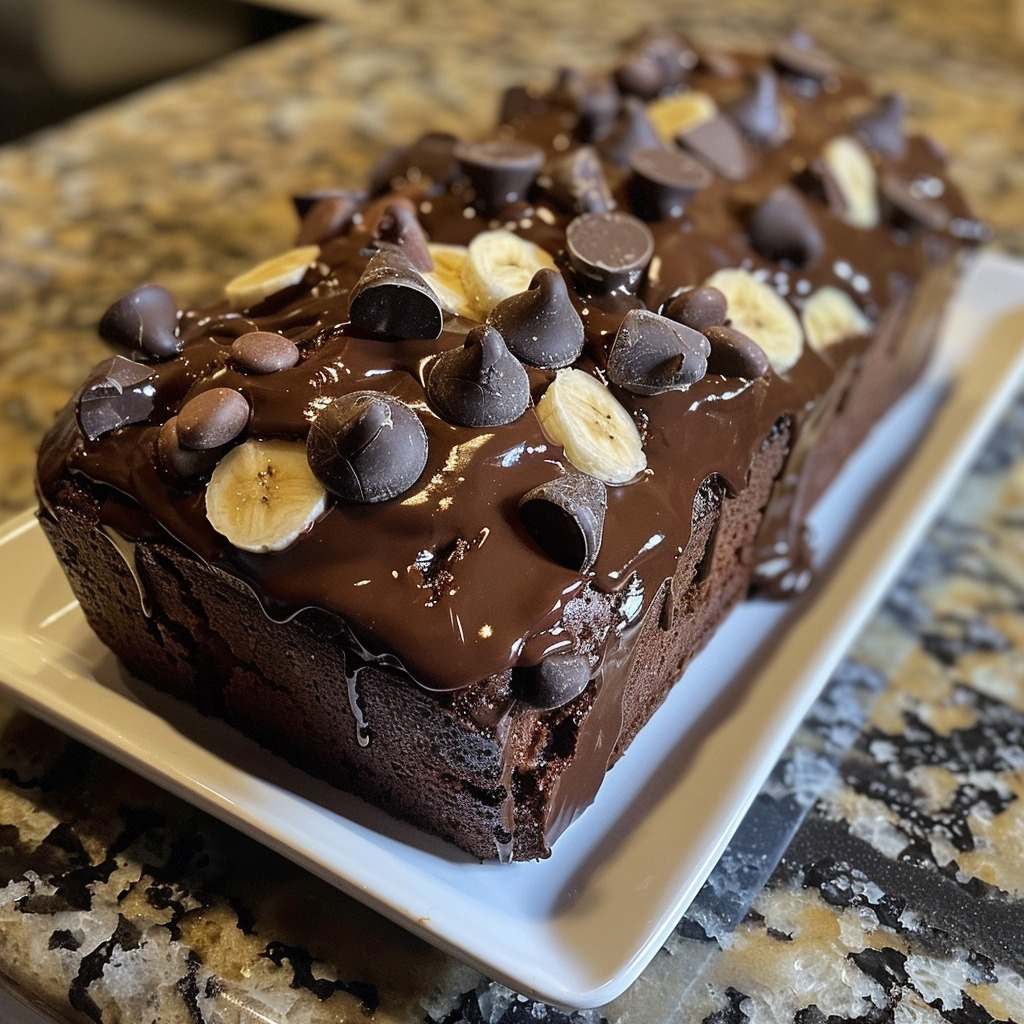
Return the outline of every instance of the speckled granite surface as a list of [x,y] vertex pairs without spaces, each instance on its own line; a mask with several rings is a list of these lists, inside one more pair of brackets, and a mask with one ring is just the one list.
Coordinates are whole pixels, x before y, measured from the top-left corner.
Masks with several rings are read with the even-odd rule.
[[[1024,541],[1024,402],[1017,403],[978,466],[814,711],[692,909],[637,984],[610,1007],[571,1015],[518,998],[409,936],[274,855],[25,716],[14,715],[0,734],[0,972],[63,1020],[115,1022],[336,1022],[715,1021],[955,1021],[1024,1020]],[[331,21],[0,151],[0,507],[12,512],[30,504],[32,452],[41,432],[86,368],[105,354],[92,329],[104,307],[127,287],[154,278],[196,303],[214,294],[229,276],[287,245],[292,235],[291,192],[359,180],[384,147],[431,126],[471,133],[489,125],[502,84],[547,78],[552,65],[603,62],[621,36],[664,15],[663,2],[482,5],[456,0],[443,6],[337,3]],[[686,4],[687,15],[669,19],[711,42],[763,43],[799,19],[835,54],[909,97],[911,116],[955,153],[954,168],[1003,248],[1024,254],[1024,49],[1011,36],[1004,2],[822,3],[720,0]]]

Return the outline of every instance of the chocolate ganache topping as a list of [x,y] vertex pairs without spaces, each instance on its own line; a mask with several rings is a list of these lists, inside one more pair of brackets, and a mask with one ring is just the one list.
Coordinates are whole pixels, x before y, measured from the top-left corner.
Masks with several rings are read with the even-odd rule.
[[[753,458],[780,422],[790,429],[792,454],[766,527],[779,580],[802,570],[800,465],[812,443],[821,406],[840,401],[847,370],[906,305],[907,286],[979,233],[929,141],[906,134],[893,106],[801,36],[786,40],[769,56],[739,56],[724,69],[672,33],[630,51],[619,70],[586,90],[567,72],[549,91],[510,95],[498,139],[475,143],[433,134],[380,162],[367,190],[308,196],[294,249],[229,284],[224,301],[203,310],[182,309],[152,285],[118,300],[101,331],[145,365],[107,364],[70,406],[56,432],[79,431],[71,451],[43,446],[39,486],[45,503],[66,466],[91,481],[102,502],[101,521],[131,541],[169,536],[250,586],[274,619],[312,607],[340,615],[368,652],[392,655],[421,687],[451,693],[514,668],[522,700],[546,707],[576,697],[590,680],[611,680],[611,655],[591,638],[573,633],[567,608],[595,593],[612,595],[621,622],[612,639],[635,627],[671,579],[691,533],[695,503],[709,480],[729,494],[743,490]],[[215,528],[207,514],[207,491],[217,464],[249,442],[261,487],[275,474],[306,502],[308,517],[279,548],[244,550]],[[636,425],[644,469],[626,482],[613,482],[616,458],[576,407],[553,410],[592,444],[606,477],[573,462],[572,447],[546,434],[536,408],[560,375],[583,373]],[[405,425],[403,437],[388,432],[396,409]],[[511,391],[488,398],[489,379]],[[549,319],[567,333],[545,336]]]

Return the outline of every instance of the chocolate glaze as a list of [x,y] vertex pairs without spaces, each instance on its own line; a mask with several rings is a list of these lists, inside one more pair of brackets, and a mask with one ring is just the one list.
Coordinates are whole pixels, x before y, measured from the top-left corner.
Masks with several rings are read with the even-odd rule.
[[[533,409],[507,425],[475,429],[444,422],[428,405],[422,384],[426,364],[437,353],[462,346],[472,322],[450,317],[437,339],[373,340],[348,324],[349,294],[366,266],[368,241],[357,216],[328,241],[303,283],[238,313],[223,303],[179,316],[180,356],[152,365],[155,407],[150,419],[89,442],[75,424],[76,396],[44,443],[39,464],[40,500],[51,505],[67,472],[90,481],[103,502],[102,525],[132,542],[165,535],[250,585],[271,617],[283,620],[306,606],[324,609],[342,617],[367,657],[385,656],[420,686],[449,694],[580,643],[562,618],[567,605],[589,590],[617,596],[621,628],[610,631],[591,689],[620,688],[633,654],[631,640],[664,592],[690,536],[694,505],[702,485],[713,478],[733,494],[743,489],[754,457],[781,420],[792,424],[794,455],[778,484],[761,546],[793,573],[805,570],[798,540],[805,510],[799,474],[819,428],[860,363],[868,338],[835,348],[826,360],[808,347],[785,377],[770,372],[753,380],[710,373],[684,390],[649,396],[613,390],[641,427],[649,470],[637,483],[610,488],[603,542],[593,568],[584,574],[554,563],[527,534],[517,513],[520,497],[571,466],[543,433]],[[500,221],[473,199],[465,180],[439,183],[422,174],[388,176],[392,193],[415,203],[425,234],[434,243],[463,245],[481,231],[506,226],[553,254],[587,333],[577,367],[602,374],[611,341],[629,309],[660,310],[669,299],[727,265],[760,272],[796,305],[823,284],[848,289],[872,322],[891,318],[905,300],[905,287],[963,245],[946,231],[885,221],[868,231],[843,224],[814,191],[804,194],[809,216],[825,241],[824,256],[809,268],[768,260],[753,248],[744,228],[751,210],[782,185],[802,186],[828,138],[845,133],[869,94],[859,78],[839,70],[828,92],[807,89],[787,75],[778,81],[779,102],[792,112],[793,135],[782,145],[751,151],[749,173],[739,182],[716,176],[675,216],[649,221],[655,252],[636,290],[588,291],[565,259],[565,228],[577,212],[542,176],[527,193],[502,206]],[[169,482],[154,458],[158,431],[187,399],[215,387],[236,389],[252,408],[247,436],[304,439],[317,408],[343,393],[371,389],[386,391],[410,405],[421,417],[430,444],[426,470],[410,492],[371,508],[336,502],[311,530],[285,551],[257,556],[236,550],[214,531],[204,516],[204,480]],[[513,106],[501,137],[538,146],[549,162],[587,139],[590,129],[565,89],[557,87],[526,105]],[[622,726],[620,701],[599,701],[602,738],[561,785],[548,819],[555,834],[591,799]],[[938,180],[950,224],[974,223],[960,194],[944,179],[941,159],[928,141],[910,137],[899,157],[875,152],[877,167],[903,181]],[[271,331],[292,339],[302,354],[296,365],[260,375],[242,372],[231,358],[232,341],[251,331]],[[724,112],[771,63],[769,57],[739,56],[735,76],[718,75],[705,61],[686,71],[686,86],[710,93]],[[617,210],[631,212],[629,172],[607,159],[602,166]],[[554,371],[527,367],[534,404]],[[489,725],[504,736],[513,706],[505,702]],[[354,674],[348,682],[361,730]]]

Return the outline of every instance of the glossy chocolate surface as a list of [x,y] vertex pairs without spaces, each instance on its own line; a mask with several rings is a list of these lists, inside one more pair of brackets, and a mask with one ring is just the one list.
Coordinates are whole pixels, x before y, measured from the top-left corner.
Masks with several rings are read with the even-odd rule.
[[[423,383],[431,358],[462,345],[475,320],[449,316],[437,339],[373,340],[349,324],[349,297],[371,254],[372,232],[358,214],[321,242],[320,258],[301,282],[240,313],[224,305],[180,313],[180,356],[149,365],[156,396],[150,418],[89,441],[76,431],[74,401],[41,452],[39,489],[46,503],[66,468],[93,481],[106,507],[101,519],[130,540],[167,534],[207,561],[250,583],[270,616],[283,619],[303,607],[320,607],[342,615],[368,650],[395,655],[418,685],[451,692],[568,646],[561,610],[585,588],[636,595],[643,611],[670,577],[690,535],[694,501],[703,482],[716,478],[733,492],[743,488],[752,459],[779,419],[790,418],[798,438],[814,429],[814,410],[848,370],[807,348],[790,372],[747,378],[709,373],[682,391],[647,396],[612,390],[641,426],[649,470],[635,483],[610,488],[602,544],[593,568],[583,574],[554,562],[523,528],[517,511],[520,498],[571,465],[543,433],[532,407],[512,423],[486,428],[461,427],[437,415],[426,398]],[[751,147],[750,172],[739,182],[718,175],[688,200],[681,215],[646,221],[654,240],[653,256],[635,287],[606,290],[573,270],[566,253],[566,229],[580,211],[565,201],[565,186],[545,188],[543,172],[530,188],[481,204],[465,176],[439,184],[397,160],[390,188],[413,203],[430,242],[463,246],[481,231],[504,226],[549,251],[560,268],[587,335],[575,366],[602,375],[612,339],[630,309],[660,310],[680,290],[699,285],[719,267],[743,266],[768,280],[795,305],[824,284],[844,288],[875,324],[931,263],[943,262],[958,245],[957,226],[972,223],[958,191],[944,181],[940,157],[926,141],[909,137],[902,155],[871,154],[878,170],[908,182],[927,182],[926,192],[950,212],[943,230],[901,219],[864,230],[842,223],[829,208],[814,172],[824,144],[878,104],[859,80],[841,71],[819,84],[780,73],[777,93],[793,132],[783,145]],[[285,551],[256,556],[235,549],[214,531],[204,516],[204,478],[170,480],[155,455],[160,428],[191,398],[213,388],[232,388],[245,396],[252,412],[245,436],[304,439],[319,408],[352,391],[382,390],[405,402],[420,416],[428,438],[428,463],[416,485],[395,499],[369,507],[337,500],[311,530]],[[806,268],[767,259],[753,248],[745,228],[751,211],[784,183],[799,188],[826,246],[822,258]],[[539,146],[549,164],[585,145],[603,151],[592,126],[609,124],[578,110],[568,90],[555,86],[546,98],[513,115],[500,137]],[[257,375],[244,372],[232,358],[232,343],[252,331],[276,332],[295,342],[302,356],[296,365]],[[686,72],[686,86],[711,93],[722,112],[747,92],[751,78],[770,66],[770,58],[752,56],[739,59],[740,76],[723,76],[701,67]],[[602,168],[618,211],[631,212],[629,170],[607,159]],[[534,404],[555,372],[527,367]],[[846,348],[854,363],[863,349]]]

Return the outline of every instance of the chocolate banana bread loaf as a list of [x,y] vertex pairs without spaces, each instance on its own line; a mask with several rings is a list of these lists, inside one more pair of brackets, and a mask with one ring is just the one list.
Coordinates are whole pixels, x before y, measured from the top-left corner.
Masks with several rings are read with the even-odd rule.
[[762,55],[709,52],[676,33],[645,32],[607,74],[563,71],[548,89],[509,89],[493,136],[478,141],[431,133],[385,157],[364,188],[299,196],[295,247],[226,284],[219,304],[194,310],[156,284],[140,285],[112,304],[98,330],[118,351],[93,371],[43,442],[39,458],[40,519],[91,625],[134,675],[228,721],[286,758],[482,858],[538,859],[595,797],[602,780],[730,609],[753,588],[786,595],[808,583],[804,518],[846,456],[923,367],[961,255],[981,234],[931,141],[906,133],[899,98],[879,96],[799,33]]

